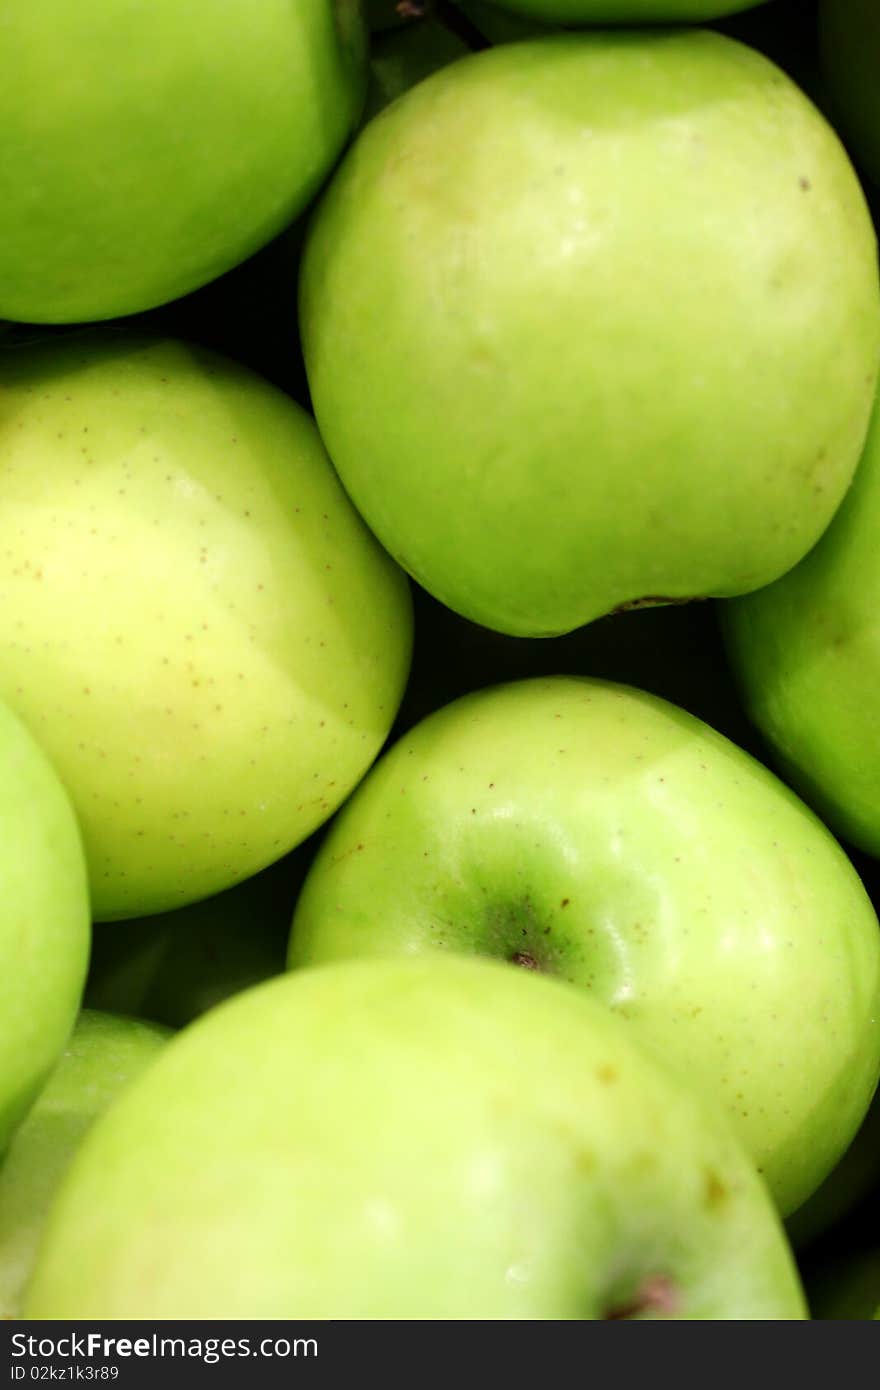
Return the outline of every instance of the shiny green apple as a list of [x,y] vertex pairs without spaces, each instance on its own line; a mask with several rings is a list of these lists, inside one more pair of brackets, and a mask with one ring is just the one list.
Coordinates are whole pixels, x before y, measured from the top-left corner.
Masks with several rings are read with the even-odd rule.
[[855,482],[833,523],[821,541],[796,569],[772,586],[723,607],[731,663],[740,682],[748,712],[770,744],[786,776],[840,835],[871,854],[880,855],[880,549],[880,408],[878,404]]
[[19,720],[0,702],[0,1010],[0,1148],[2,1152],[61,1053],[76,1018],[87,967],[90,940],[88,884],[81,838],[68,797],[57,775]]
[[154,1058],[169,1035],[162,1027],[88,1010],[81,1012],[68,1045],[25,1121],[20,1126],[0,1165],[0,1319],[20,1317],[23,1292],[32,1269],[45,1220],[61,1178],[91,1124]]
[[614,1016],[562,982],[529,978],[493,963],[451,958],[433,962],[362,962],[283,976],[234,999],[186,1029],[97,1125],[80,1148],[52,1212],[24,1314],[35,1319],[230,1318],[577,1320],[609,1318],[800,1319],[804,1307],[792,1260],[765,1188],[723,1121],[650,1058]]
[[654,696],[607,682],[559,678],[502,685],[464,698],[420,723],[384,756],[340,813],[320,848],[298,901],[288,957],[293,968],[358,956],[463,951],[488,955],[574,982],[627,1020],[642,1039],[709,1097],[722,1103],[785,1215],[802,1203],[825,1177],[861,1123],[880,1071],[880,932],[874,910],[851,864],[823,826],[769,771],[706,725]]
[[411,641],[409,587],[351,507],[324,453],[311,418],[282,393],[231,361],[172,341],[133,340],[105,329],[7,353],[0,359],[0,689],[50,755],[78,811],[88,857],[94,914],[99,920],[162,912],[227,888],[284,855],[328,818],[363,774],[385,740],[406,680]]
[[833,117],[838,121],[842,132],[851,144],[854,156],[874,182],[880,185],[880,7],[875,0],[819,0],[819,26],[821,62]]
[[146,5],[117,0],[5,0],[0,49],[0,199],[4,214],[0,247],[0,317],[38,322],[75,322],[129,314],[175,298],[219,275],[269,241],[298,214],[319,187],[358,119],[365,84],[364,39],[359,0],[248,0],[246,9],[209,0],[152,0]]
[[573,32],[501,46],[464,58],[420,83],[360,132],[312,219],[300,273],[300,321],[305,361],[319,430],[348,492],[386,548],[439,600],[485,626],[520,635],[556,635],[621,606],[756,590],[794,565],[824,531],[851,480],[866,433],[880,356],[880,296],[875,235],[858,180],[834,132],[788,77],[759,54],[708,30]]

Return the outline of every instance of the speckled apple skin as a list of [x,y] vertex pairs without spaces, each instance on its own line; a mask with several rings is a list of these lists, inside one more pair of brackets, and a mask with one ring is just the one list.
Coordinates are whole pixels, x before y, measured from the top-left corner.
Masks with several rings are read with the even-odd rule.
[[880,356],[880,292],[875,234],[858,179],[834,131],[788,77],[756,51],[710,31],[606,31],[560,35],[499,46],[461,60],[422,81],[367,126],[346,154],[312,220],[300,274],[300,325],[312,401],[324,442],[354,503],[391,554],[438,599],[470,619],[513,635],[559,635],[625,604],[744,593],[769,583],[800,560],[825,529],[851,481],[867,430]]
[[355,514],[327,460],[310,417],[280,392],[234,363],[178,343],[138,341],[99,332],[6,355],[0,365],[0,689],[50,755],[72,797],[85,836],[95,917],[118,918],[166,910],[228,887],[285,854],[333,812],[376,756],[393,719],[407,675],[411,645],[411,610],[407,583]]
[[634,1030],[708,1097],[724,1106],[784,1213],[794,1210],[824,1179],[860,1125],[880,1073],[880,930],[870,901],[845,854],[808,809],[764,767],[700,721],[654,696],[601,681],[558,678],[510,684],[466,697],[423,721],[385,755],[337,818],[312,867],[297,904],[289,960],[296,967],[349,957],[463,950],[521,962],[576,983],[628,1020]]
[[81,837],[69,799],[44,754],[15,715],[0,702],[0,1154],[61,1053],[75,1021],[86,974],[90,942],[90,919],[87,875]]
[[6,0],[0,53],[0,129],[3,133],[0,191],[4,230],[0,247],[0,317],[40,323],[69,323],[132,314],[179,297],[232,268],[281,231],[312,198],[357,122],[365,88],[365,42],[359,0],[248,0],[246,9],[212,0],[149,0],[88,0],[87,5],[60,0]]
[[636,1045],[634,1032],[568,985],[515,973],[494,963],[450,958],[431,961],[356,962],[283,976],[222,1005],[183,1031],[85,1138],[53,1209],[24,1312],[28,1318],[230,1318],[586,1320],[622,1313],[648,1281],[666,1285],[665,1306],[653,1314],[688,1319],[798,1319],[805,1312],[790,1252],[764,1186],[725,1124]]
[[19,1318],[25,1286],[32,1270],[42,1230],[59,1182],[92,1122],[113,1103],[125,1087],[153,1060],[171,1033],[160,1026],[87,1009],[79,1015],[69,1043],[23,1124],[19,1127],[0,1165],[0,1319]]

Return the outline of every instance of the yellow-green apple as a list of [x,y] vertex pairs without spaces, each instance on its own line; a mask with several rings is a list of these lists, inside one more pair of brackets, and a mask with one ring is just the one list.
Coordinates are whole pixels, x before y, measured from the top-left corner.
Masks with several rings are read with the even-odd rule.
[[173,1039],[153,1066],[94,1127],[74,1160],[52,1212],[25,1308],[29,1319],[230,1318],[577,1320],[610,1318],[769,1319],[803,1317],[802,1297],[788,1246],[765,1188],[723,1120],[638,1046],[633,1030],[563,982],[530,978],[490,962],[449,958],[432,962],[358,962],[280,977],[221,1005]]
[[69,800],[53,768],[22,724],[4,705],[0,704],[0,959],[0,1154],[60,1055],[76,1018],[86,973],[90,940],[88,885],[81,838]]
[[878,403],[855,482],[827,533],[800,565],[773,586],[724,606],[729,654],[751,718],[769,742],[785,775],[841,836],[873,855],[880,855],[880,550],[877,540],[880,523],[880,407]]
[[880,354],[880,306],[875,235],[858,180],[833,130],[791,81],[763,56],[714,32],[682,30],[572,33],[495,47],[462,59],[421,82],[359,133],[310,223],[300,274],[300,318],[305,362],[319,429],[348,492],[385,546],[436,598],[488,627],[522,635],[559,634],[623,605],[746,592],[768,583],[796,563],[825,529],[851,480],[866,433]]
[[820,55],[831,109],[859,164],[876,183],[880,185],[880,6],[874,0],[820,0],[819,9]]
[[134,1020],[86,1010],[81,1013],[65,1051],[29,1113],[17,1131],[0,1165],[0,1318],[8,1319],[20,1316],[22,1296],[34,1262],[44,1223],[59,1183],[83,1137],[98,1115],[110,1106],[125,1087],[150,1063],[169,1035],[164,1029]]
[[810,811],[762,765],[695,718],[653,696],[608,682],[560,678],[509,684],[466,697],[420,723],[387,753],[339,814],[321,846],[298,899],[288,960],[293,968],[358,956],[473,951],[571,981],[629,1020],[634,1031],[703,1093],[723,1104],[784,1214],[795,1210],[825,1178],[862,1121],[880,1071],[880,932],[870,901],[844,853]]
[[227,891],[174,911],[131,921],[95,925],[84,1002],[94,1008],[135,1015],[179,1028],[227,997],[283,971],[292,909],[309,860],[312,841],[284,859]]
[[0,689],[49,753],[79,812],[89,864],[94,914],[99,920],[161,912],[222,890],[283,856],[335,810],[375,757],[389,729],[406,679],[411,640],[408,584],[363,525],[337,481],[310,417],[283,394],[232,361],[171,341],[138,340],[101,330],[4,354],[0,366]]
[[298,214],[317,190],[358,120],[365,84],[365,44],[359,0],[248,0],[247,10],[206,0],[152,0],[148,5],[125,0],[39,0],[10,0],[4,5],[0,71],[0,202],[4,211],[0,247],[0,317],[39,322],[68,322],[110,318],[171,300],[219,275],[269,241]]

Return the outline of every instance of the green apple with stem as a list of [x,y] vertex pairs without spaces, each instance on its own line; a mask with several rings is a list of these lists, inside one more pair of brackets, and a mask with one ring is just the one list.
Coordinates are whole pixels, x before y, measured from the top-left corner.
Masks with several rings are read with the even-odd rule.
[[517,635],[557,635],[622,606],[746,592],[763,586],[793,566],[823,533],[852,479],[867,428],[880,356],[880,292],[875,235],[860,185],[835,133],[794,84],[763,56],[714,32],[675,30],[568,33],[490,48],[446,67],[415,87],[361,132],[341,163],[311,222],[301,265],[300,322],[306,368],[321,435],[348,492],[385,547],[434,596],[472,620]]
[[578,1320],[612,1318],[799,1319],[805,1312],[792,1258],[766,1190],[724,1121],[637,1045],[634,1032],[567,984],[524,976],[494,963],[449,957],[435,962],[358,962],[284,976],[228,1001],[176,1037],[153,1066],[97,1124],[79,1150],[52,1211],[24,1313],[36,1319],[203,1318]]
[[165,1029],[135,1020],[84,1009],[78,1018],[68,1045],[24,1122],[18,1129],[0,1164],[0,1319],[19,1318],[23,1293],[32,1269],[45,1220],[61,1178],[91,1124],[152,1061],[170,1035]]
[[5,705],[0,703],[0,948],[0,1148],[2,1152],[61,1053],[77,1015],[88,962],[90,935],[88,881],[81,837],[68,796],[55,771],[23,725]]
[[467,696],[421,722],[385,755],[342,810],[320,848],[297,903],[288,958],[293,968],[354,957],[465,952],[487,955],[573,982],[628,1020],[634,1032],[705,1095],[722,1103],[784,1214],[794,1211],[825,1178],[862,1121],[880,1072],[880,933],[872,905],[848,859],[812,813],[762,765],[695,718],[653,696],[602,681],[558,677],[506,685]]
[[874,182],[880,186],[880,6],[872,0],[819,0],[819,27],[821,63],[832,114],[850,144],[856,160]]
[[338,483],[310,417],[281,392],[232,361],[180,343],[128,337],[105,328],[4,353],[0,367],[0,689],[50,755],[75,804],[87,851],[94,916],[100,920],[160,913],[228,888],[285,855],[328,818],[363,774],[386,738],[406,680],[411,644],[411,605],[406,581],[364,526]]
[[95,923],[84,1002],[93,1008],[134,1015],[180,1028],[222,1000],[284,970],[290,919],[296,897],[314,848],[314,838],[291,855],[227,891],[174,911],[121,923]]
[[878,402],[856,480],[836,518],[818,545],[792,572],[767,589],[724,606],[723,614],[731,662],[749,714],[769,743],[784,774],[838,834],[873,856],[880,855],[880,743],[876,734],[880,717],[880,553],[876,542],[880,520],[880,406]]
[[46,323],[102,319],[133,313],[178,297],[242,261],[283,229],[315,194],[357,122],[365,86],[365,40],[359,0],[249,0],[246,10],[208,0],[153,0],[145,5],[116,0],[90,0],[71,5],[65,0],[9,0],[4,6],[0,74],[0,200],[4,210],[0,262],[0,317]]

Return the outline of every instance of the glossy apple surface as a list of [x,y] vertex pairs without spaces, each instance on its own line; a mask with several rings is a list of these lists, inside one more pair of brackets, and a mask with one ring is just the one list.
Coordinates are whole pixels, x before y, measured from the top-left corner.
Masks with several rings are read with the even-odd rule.
[[559,678],[511,684],[466,697],[412,729],[379,763],[342,811],[321,846],[298,901],[288,958],[294,967],[358,956],[464,951],[488,955],[574,982],[626,1019],[651,1047],[726,1110],[784,1213],[794,1210],[826,1176],[860,1124],[880,1072],[880,933],[872,906],[854,870],[826,829],[766,768],[697,720],[653,696],[605,682]]
[[54,1208],[24,1313],[31,1318],[591,1319],[613,1317],[800,1318],[804,1310],[791,1256],[765,1189],[725,1124],[637,1047],[631,1030],[570,987],[482,962],[449,958],[433,962],[362,962],[282,977],[234,999],[185,1030],[93,1130],[78,1154]]
[[164,303],[219,275],[269,241],[298,214],[319,186],[356,123],[364,93],[364,40],[358,0],[248,0],[246,22],[238,5],[219,6],[212,0],[150,0],[149,5],[97,0],[72,5],[65,0],[9,0],[4,6],[0,72],[0,117],[4,154],[0,174],[3,233],[0,243],[0,317],[47,323],[110,318]]
[[227,888],[289,852],[335,810],[378,752],[393,719],[407,674],[411,642],[409,586],[355,514],[325,456],[311,417],[280,392],[233,362],[175,342],[130,339],[105,330],[8,353],[0,366],[0,595],[0,690],[46,749],[73,798],[85,839],[95,917],[120,918],[167,910]]
[[876,736],[880,714],[880,550],[877,539],[880,522],[880,409],[878,405],[855,482],[827,534],[799,566],[775,585],[723,607],[729,653],[749,714],[769,742],[785,775],[840,835],[872,855],[880,855],[880,739]]
[[880,186],[880,8],[875,0],[820,0],[819,15],[820,54],[833,115],[847,139],[859,164],[876,184]]
[[0,1153],[62,1051],[76,1017],[87,967],[90,939],[88,886],[81,838],[69,800],[55,771],[17,718],[0,703],[0,1007]]
[[300,329],[315,413],[327,448],[353,501],[390,552],[438,599],[483,625],[519,635],[559,635],[621,605],[754,590],[793,566],[826,528],[853,474],[867,429],[880,353],[880,298],[875,235],[857,178],[834,132],[791,81],[761,55],[715,33],[683,30],[574,33],[503,45],[465,58],[420,83],[360,133],[320,203],[305,246],[300,283]]
[[66,1049],[23,1124],[19,1128],[0,1165],[0,1319],[19,1317],[23,1293],[33,1265],[46,1216],[61,1179],[90,1125],[154,1058],[170,1034],[158,1026],[87,1010],[81,1013]]

